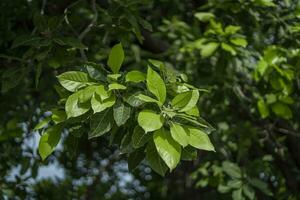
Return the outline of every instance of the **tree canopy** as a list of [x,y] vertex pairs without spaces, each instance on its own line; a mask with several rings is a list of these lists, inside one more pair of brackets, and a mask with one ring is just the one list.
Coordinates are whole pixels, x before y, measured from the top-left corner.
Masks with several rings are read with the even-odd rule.
[[[0,5],[0,78],[0,198],[7,199],[183,199],[222,199],[245,200],[264,199],[295,200],[300,199],[300,2],[296,0],[185,0],[50,0],[1,0]],[[46,167],[55,167],[49,175],[42,170]]]

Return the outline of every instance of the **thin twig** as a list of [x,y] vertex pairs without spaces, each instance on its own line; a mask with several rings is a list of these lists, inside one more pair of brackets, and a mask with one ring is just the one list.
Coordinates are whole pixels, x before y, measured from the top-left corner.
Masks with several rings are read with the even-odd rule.
[[41,10],[41,15],[44,15],[45,8],[47,3],[47,0],[43,0]]
[[76,1],[67,7],[64,11],[64,19],[66,23],[74,34],[75,34],[77,38],[79,34],[77,32],[73,27],[70,22],[68,18],[68,13],[69,9],[73,7],[78,4],[78,3],[82,1],[83,0],[80,0]]
[[14,60],[25,63],[29,63],[29,61],[23,59],[13,56],[9,56],[2,54],[0,54],[0,58],[3,58],[9,60]]
[[290,135],[296,137],[300,137],[300,134],[286,129],[280,128],[278,128],[277,131],[281,133]]
[[[90,23],[90,24],[80,33],[79,38],[81,42],[84,38],[90,31],[92,27],[97,25],[98,15],[97,9],[96,6],[96,0],[92,0],[92,9],[94,14],[93,18]],[[84,49],[81,49],[80,51],[82,58],[86,61],[87,61],[87,57],[84,51]]]

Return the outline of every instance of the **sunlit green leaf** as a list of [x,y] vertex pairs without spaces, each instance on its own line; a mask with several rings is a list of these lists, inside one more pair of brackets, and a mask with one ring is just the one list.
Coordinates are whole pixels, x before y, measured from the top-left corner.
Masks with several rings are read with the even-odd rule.
[[40,139],[38,150],[42,160],[44,160],[52,153],[59,142],[61,137],[62,127],[63,126],[57,125],[52,127],[51,127],[44,132]]
[[111,49],[107,63],[110,68],[111,69],[113,73],[118,73],[120,69],[124,59],[124,53],[123,48],[121,43],[120,43],[118,44],[117,44]]
[[170,132],[169,132],[164,129],[160,129],[155,131],[153,137],[154,141],[157,151],[160,156],[164,161],[171,171],[177,166],[180,160],[181,154],[181,147],[171,136]]
[[166,87],[164,82],[158,73],[153,70],[149,67],[148,66],[147,77],[147,87],[150,92],[157,97],[157,98],[162,104],[165,102],[166,96]]
[[158,153],[155,145],[153,141],[152,141],[148,143],[146,150],[146,158],[150,166],[154,171],[162,176],[164,176],[168,169],[168,167],[162,159]]
[[138,121],[139,125],[143,128],[145,132],[149,132],[157,130],[161,128],[163,124],[163,118],[158,114],[151,110],[144,110],[140,112],[138,116]]
[[141,82],[146,80],[146,74],[143,73],[139,71],[134,70],[132,71],[131,71],[127,73],[125,79],[126,77],[126,82],[134,82],[136,83]]
[[79,91],[69,96],[66,102],[65,107],[66,113],[68,118],[75,117],[77,117],[84,114],[84,113],[88,112],[90,108],[90,104],[88,103],[79,103],[79,98],[81,91]]
[[187,127],[186,129],[188,132],[188,143],[192,146],[199,149],[204,150],[211,151],[215,151],[214,147],[209,138],[208,135],[199,129],[192,127]]
[[66,72],[58,76],[57,77],[61,85],[66,89],[72,92],[73,92],[80,88],[93,84],[86,73],[77,71],[68,71],[70,72]]
[[180,125],[176,123],[172,123],[172,121],[170,125],[170,130],[172,138],[182,146],[185,147],[189,144],[189,136],[185,129]]

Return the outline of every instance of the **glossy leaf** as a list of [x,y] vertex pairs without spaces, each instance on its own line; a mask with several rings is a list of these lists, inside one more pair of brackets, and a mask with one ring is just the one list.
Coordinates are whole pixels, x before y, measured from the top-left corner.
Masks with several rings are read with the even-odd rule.
[[137,126],[134,129],[132,137],[132,143],[134,148],[138,148],[142,147],[152,138],[152,134],[148,133],[145,132],[141,127]]
[[170,130],[172,138],[182,146],[185,147],[189,144],[189,138],[188,134],[184,128],[180,125],[176,123],[172,123],[171,121]]
[[90,104],[88,103],[79,103],[79,98],[81,91],[79,91],[69,96],[66,102],[65,106],[66,114],[67,114],[67,118],[76,117],[77,117],[84,114],[84,113],[88,112],[90,108]]
[[129,118],[130,117],[130,113],[131,109],[127,105],[123,105],[125,104],[121,102],[117,102],[114,106],[113,109],[113,113],[115,121],[118,126],[124,125]]
[[215,151],[214,147],[211,142],[207,134],[202,131],[199,129],[191,127],[188,127],[188,135],[189,135],[188,139],[188,143],[192,146],[199,149],[209,151]]
[[144,102],[151,103],[155,103],[159,105],[160,107],[161,105],[161,103],[157,100],[151,97],[141,94],[140,94],[136,97],[139,99]]
[[133,171],[144,159],[145,158],[144,149],[142,148],[139,149],[129,154],[128,159],[128,167],[129,171]]
[[172,106],[175,108],[179,108],[181,112],[184,112],[189,110],[193,108],[197,104],[199,97],[199,92],[196,90],[192,90],[187,92],[181,93],[174,97],[174,99],[172,101]]
[[158,73],[153,70],[149,67],[148,66],[147,77],[147,87],[150,92],[155,96],[156,96],[159,101],[163,104],[165,102],[166,96],[166,87],[164,82]]
[[168,167],[162,159],[158,153],[154,143],[152,141],[148,143],[146,150],[146,158],[150,166],[154,171],[162,176],[164,176],[168,169]]
[[155,130],[153,137],[154,141],[157,151],[160,156],[164,161],[171,171],[177,166],[180,160],[181,154],[181,146],[171,137],[170,132],[169,132],[164,129],[160,129],[156,131]]
[[163,125],[163,118],[158,114],[151,110],[142,110],[138,115],[138,121],[139,125],[143,128],[146,133],[149,132],[151,132],[160,129]]
[[91,129],[91,130],[88,137],[89,139],[101,136],[109,131],[112,127],[111,117],[111,112],[110,110],[106,110],[106,111],[100,113],[96,113],[96,114],[92,116],[90,125]]
[[82,88],[95,83],[91,82],[87,74],[83,72],[75,71],[68,71],[70,72],[66,72],[58,76],[57,77],[61,85],[66,89],[72,92],[74,92],[80,88]]
[[111,83],[110,85],[109,83],[108,89],[109,87],[109,91],[114,90],[125,90],[127,87],[121,84],[115,83]]
[[101,98],[98,94],[94,94],[91,100],[91,106],[95,114],[96,113],[101,112],[108,108],[113,106],[114,105],[116,101],[116,97],[113,95],[110,96],[110,97],[103,100]]

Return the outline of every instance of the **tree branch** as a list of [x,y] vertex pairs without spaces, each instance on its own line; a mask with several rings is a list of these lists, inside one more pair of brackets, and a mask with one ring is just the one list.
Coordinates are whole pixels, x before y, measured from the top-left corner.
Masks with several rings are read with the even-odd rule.
[[[90,31],[92,27],[97,25],[98,14],[96,6],[96,0],[92,0],[92,8],[94,15],[94,16],[91,21],[89,25],[80,33],[79,38],[81,42],[84,38]],[[81,49],[80,51],[82,58],[86,61],[87,61],[87,57],[84,51],[84,49]]]

